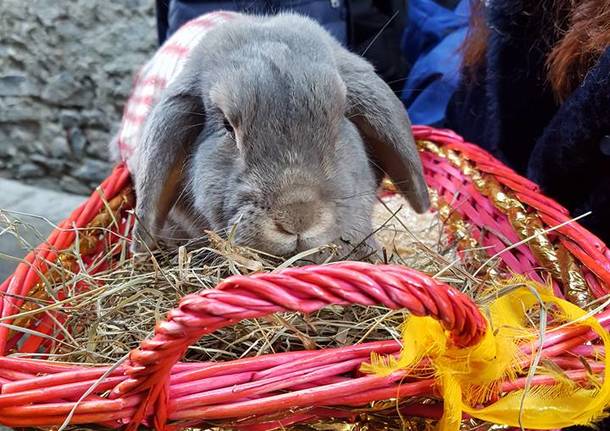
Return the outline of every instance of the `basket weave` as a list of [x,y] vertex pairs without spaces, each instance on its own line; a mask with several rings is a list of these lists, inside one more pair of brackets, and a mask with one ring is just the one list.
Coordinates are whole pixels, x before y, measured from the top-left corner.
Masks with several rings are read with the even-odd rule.
[[[109,428],[151,426],[161,429],[178,429],[203,423],[247,430],[265,430],[327,418],[357,420],[375,401],[413,398],[413,403],[400,405],[401,415],[440,418],[442,406],[417,401],[437,394],[434,379],[418,379],[401,370],[385,377],[359,373],[360,366],[369,360],[371,353],[397,354],[401,346],[394,340],[324,350],[291,352],[220,363],[179,363],[187,347],[202,336],[239,321],[281,311],[313,312],[329,304],[383,305],[392,309],[405,309],[416,315],[438,318],[458,346],[468,346],[478,341],[486,329],[486,322],[474,303],[459,290],[405,267],[346,262],[328,266],[312,266],[273,273],[231,277],[212,290],[188,296],[156,327],[154,337],[141,343],[125,364],[115,368],[70,365],[47,361],[10,358],[11,353],[47,352],[53,347],[47,333],[61,340],[56,323],[62,321],[61,311],[39,313],[28,297],[43,297],[45,280],[61,280],[63,270],[77,272],[83,268],[90,274],[110,268],[123,251],[118,240],[129,235],[134,201],[128,171],[120,164],[100,187],[55,230],[46,242],[31,252],[1,287],[0,319],[0,423],[13,427],[60,426],[70,414],[70,424],[94,424]],[[517,272],[540,282],[551,280],[555,294],[583,307],[610,292],[610,252],[600,240],[569,218],[568,211],[540,193],[537,186],[513,172],[475,145],[469,144],[452,132],[424,127],[413,127],[434,203],[452,237],[459,242],[464,260],[470,258],[466,250],[478,249],[486,257],[498,258],[478,275],[499,280]],[[562,357],[567,352],[593,358],[596,334],[583,326],[568,326],[545,337],[544,356],[557,358],[573,381],[583,380],[591,370],[581,362]],[[525,385],[524,378],[505,382],[499,391],[517,390]],[[610,326],[610,312],[606,310],[595,317],[606,327]],[[77,262],[69,250],[78,245],[82,262]],[[56,297],[65,300],[65,292],[58,291]],[[14,332],[15,325],[29,330]],[[19,313],[23,316],[16,321],[10,317]],[[396,403],[385,408],[396,410]]]

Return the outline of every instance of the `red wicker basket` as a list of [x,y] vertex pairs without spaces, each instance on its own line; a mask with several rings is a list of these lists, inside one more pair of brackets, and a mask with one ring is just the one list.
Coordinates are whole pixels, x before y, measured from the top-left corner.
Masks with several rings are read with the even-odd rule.
[[[383,305],[392,309],[405,309],[417,316],[430,316],[440,321],[458,348],[476,344],[486,331],[487,321],[472,300],[452,287],[405,267],[351,262],[232,277],[210,290],[188,296],[155,328],[155,335],[131,352],[128,362],[117,367],[85,366],[11,357],[12,352],[41,353],[51,350],[48,333],[61,340],[56,323],[62,320],[62,311],[41,312],[29,298],[44,295],[44,280],[61,276],[61,270],[94,272],[109,269],[121,251],[118,240],[129,234],[133,196],[128,172],[122,164],[45,242],[29,254],[2,286],[0,343],[0,423],[13,427],[54,427],[67,423],[96,425],[111,428],[149,426],[159,429],[177,429],[204,424],[247,430],[268,430],[323,419],[355,421],[377,400],[413,399],[412,403],[399,404],[401,415],[438,419],[443,413],[442,405],[420,401],[439,394],[433,377],[417,378],[404,369],[385,376],[361,373],[360,366],[370,360],[371,354],[397,354],[402,346],[393,340],[323,350],[291,352],[217,363],[180,363],[184,350],[200,337],[238,321],[281,311],[312,312],[330,304]],[[550,281],[556,295],[582,307],[608,294],[610,283],[610,252],[600,240],[572,220],[566,210],[540,193],[536,185],[516,174],[475,145],[469,144],[450,131],[415,126],[414,133],[420,147],[427,181],[433,195],[433,201],[449,232],[464,250],[479,247],[489,257],[498,257],[499,264],[487,270],[485,277],[507,278],[516,272],[541,283]],[[562,366],[565,373],[576,383],[605,370],[599,360],[598,335],[586,326],[571,325],[554,331],[545,337],[543,354]],[[497,389],[498,395],[526,386],[525,377],[504,381]],[[594,317],[605,327],[610,326],[610,312],[603,311]],[[78,245],[82,262],[76,262],[68,250]],[[59,291],[56,298],[65,299],[65,292]],[[542,377],[531,384],[546,384]],[[17,325],[28,331],[14,330]]]

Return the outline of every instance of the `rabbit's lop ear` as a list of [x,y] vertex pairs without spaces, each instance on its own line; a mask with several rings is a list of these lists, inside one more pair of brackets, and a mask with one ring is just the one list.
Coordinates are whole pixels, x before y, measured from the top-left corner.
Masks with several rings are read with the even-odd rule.
[[154,238],[161,230],[171,209],[176,202],[183,183],[184,167],[187,155],[203,128],[205,118],[203,102],[194,80],[186,74],[182,74],[164,92],[160,100],[153,108],[146,120],[136,151],[136,160],[134,178],[136,197],[136,213],[138,220],[134,229],[132,251],[144,251],[146,247],[154,245]]
[[375,72],[372,66],[360,57],[341,48],[335,50],[338,69],[347,88],[347,116],[357,127],[367,147],[369,156],[377,171],[378,180],[386,173],[398,188],[402,195],[406,197],[415,211],[422,213],[428,209],[430,204],[421,162],[411,130],[411,125],[404,106],[389,87]]

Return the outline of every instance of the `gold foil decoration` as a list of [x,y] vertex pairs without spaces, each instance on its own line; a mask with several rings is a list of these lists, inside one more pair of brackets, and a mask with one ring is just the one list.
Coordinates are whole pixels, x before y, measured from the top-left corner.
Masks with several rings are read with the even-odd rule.
[[[20,308],[20,313],[27,313],[39,308],[38,304],[49,300],[49,293],[47,290],[47,283],[52,286],[62,282],[66,280],[67,274],[71,274],[72,269],[75,262],[75,258],[72,254],[64,252],[59,254],[56,260],[56,265],[49,268],[45,274],[45,280],[42,280],[35,284],[31,290],[26,300]],[[19,317],[14,320],[13,325],[20,327],[27,327],[35,317],[33,313],[25,316]],[[13,334],[13,330],[9,330],[9,336]]]
[[567,289],[566,294],[566,299],[576,304],[582,308],[587,308],[591,301],[591,295],[586,282],[577,265],[573,257],[562,243],[558,248],[558,253],[559,265],[561,269],[561,276],[565,286],[570,286],[570,289]]
[[[354,422],[347,422],[344,420],[334,420],[330,418],[318,422],[302,425],[291,426],[289,430],[300,431],[432,431],[435,429],[436,421],[431,419],[415,417],[402,417],[397,414],[390,414],[388,410],[377,414],[359,414]],[[467,431],[471,428],[462,428],[463,431]]]
[[562,247],[557,248],[552,244],[544,230],[544,225],[536,213],[528,212],[524,205],[509,191],[490,175],[483,174],[475,168],[469,160],[452,150],[443,148],[429,141],[419,141],[418,146],[440,157],[444,158],[470,178],[477,190],[490,199],[496,208],[506,215],[513,228],[521,240],[527,240],[527,244],[535,257],[549,273],[553,278],[563,284],[566,297],[580,307],[584,308],[594,300],[583,276],[570,253]]
[[[430,190],[430,198],[432,206],[436,209],[447,231],[454,236],[457,241],[458,249],[467,253],[468,260],[476,264],[480,265],[487,261],[487,257],[483,249],[476,239],[472,235],[472,228],[445,200],[441,198],[435,190]],[[495,279],[499,277],[497,270],[492,266],[487,266],[485,272],[486,278]]]
[[[135,197],[132,187],[128,186],[119,193],[116,197],[105,203],[101,210],[85,228],[79,231],[78,240],[78,246],[79,254],[86,255],[94,251],[99,235],[103,233],[103,229],[107,229],[119,216],[125,204],[133,204]],[[38,308],[40,303],[50,300],[49,293],[47,287],[65,283],[70,277],[74,275],[75,265],[77,261],[76,256],[71,252],[66,250],[59,253],[54,264],[49,267],[41,280],[32,287],[18,314],[30,312]],[[26,327],[37,317],[34,313],[14,319],[13,326]],[[11,330],[9,334],[9,338],[15,332]]]
[[103,230],[111,226],[120,217],[120,213],[125,204],[134,205],[135,197],[132,187],[128,186],[118,195],[106,203],[100,213],[96,215],[92,221],[87,226],[79,235],[79,253],[85,255],[91,253],[95,248],[98,241],[98,235],[103,234]]
[[380,416],[375,418],[365,418],[354,423],[340,422],[323,422],[310,424],[305,427],[291,427],[290,430],[299,431],[433,431],[435,428],[435,421],[421,418],[406,418],[404,422],[393,420],[389,417],[385,418]]
[[445,202],[442,198],[440,198],[435,190],[431,190],[430,193],[431,202],[434,208],[436,208],[442,221],[445,225],[447,229],[455,238],[458,242],[458,247],[461,249],[470,249],[478,247],[477,241],[471,236],[469,227],[465,221],[454,211],[452,207]]

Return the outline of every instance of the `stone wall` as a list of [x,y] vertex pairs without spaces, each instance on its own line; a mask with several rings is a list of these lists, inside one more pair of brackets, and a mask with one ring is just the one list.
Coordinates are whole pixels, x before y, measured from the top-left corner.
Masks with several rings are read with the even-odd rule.
[[75,193],[87,193],[109,173],[107,143],[118,127],[124,103],[129,91],[134,72],[154,52],[157,42],[153,0],[0,0],[0,176],[18,179],[24,182]]

